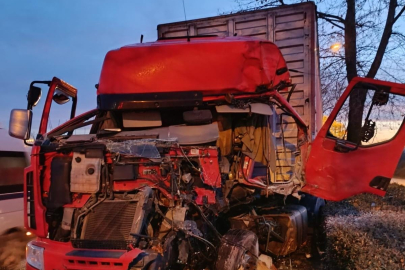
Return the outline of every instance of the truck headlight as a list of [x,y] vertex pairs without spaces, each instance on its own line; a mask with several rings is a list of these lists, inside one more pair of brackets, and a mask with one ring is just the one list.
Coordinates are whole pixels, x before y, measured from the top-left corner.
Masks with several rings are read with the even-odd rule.
[[42,270],[44,269],[44,255],[43,257],[44,248],[33,245],[30,241],[27,245],[26,252],[26,259],[28,264],[37,269]]

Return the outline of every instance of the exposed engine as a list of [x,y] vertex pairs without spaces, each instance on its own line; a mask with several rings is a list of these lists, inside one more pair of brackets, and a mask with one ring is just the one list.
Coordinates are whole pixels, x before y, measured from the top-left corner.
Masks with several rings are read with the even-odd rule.
[[263,189],[241,184],[231,179],[234,174],[251,174],[246,170],[249,166],[240,166],[234,163],[243,163],[244,156],[235,157],[231,161],[226,157],[220,157],[217,147],[211,146],[204,147],[182,146],[173,141],[145,140],[119,141],[99,141],[88,144],[64,144],[57,151],[46,154],[50,183],[45,198],[50,239],[65,242],[70,241],[74,247],[84,249],[112,249],[127,250],[139,248],[145,251],[144,256],[133,264],[134,269],[157,269],[162,266],[173,269],[200,269],[216,267],[218,270],[227,259],[226,255],[219,256],[218,252],[224,252],[226,246],[237,246],[246,232],[253,233],[254,237],[249,238],[257,249],[245,251],[247,258],[240,262],[247,265],[257,258],[259,251],[267,254],[286,255],[292,252],[305,241],[306,211],[304,207],[297,206],[279,207],[282,196],[271,196],[264,200],[265,195]]
[[[263,136],[270,136],[268,116],[248,115],[244,118],[228,115],[217,116],[213,123],[211,111],[193,111],[193,118],[186,114],[185,119],[190,123],[197,117],[197,125],[183,125],[172,127],[142,131],[142,137],[137,130],[111,136],[111,129],[105,127],[106,137],[99,132],[98,136],[61,136],[48,145],[42,147],[44,152],[43,189],[43,202],[45,206],[50,240],[70,242],[74,248],[82,250],[92,249],[103,250],[142,250],[141,255],[133,258],[130,269],[200,269],[253,269],[260,254],[284,256],[294,251],[306,241],[307,209],[299,205],[286,205],[286,200],[298,195],[300,181],[292,175],[291,180],[277,182],[267,169],[273,165],[268,160],[273,147],[263,143]],[[162,129],[186,142],[181,145],[177,139],[163,137]],[[123,121],[134,118],[123,114]],[[191,139],[200,143],[190,144]],[[271,137],[265,137],[265,141],[271,141]],[[152,135],[160,131],[160,136]],[[209,122],[203,119],[208,115]],[[299,169],[299,161],[295,167]]]

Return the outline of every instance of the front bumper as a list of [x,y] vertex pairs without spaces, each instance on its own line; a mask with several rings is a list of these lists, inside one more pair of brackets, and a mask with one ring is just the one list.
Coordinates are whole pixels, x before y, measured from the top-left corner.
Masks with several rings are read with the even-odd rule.
[[[88,270],[92,269],[103,270],[118,270],[137,269],[137,265],[142,270],[142,258],[145,253],[145,251],[136,248],[129,251],[123,250],[104,250],[82,249],[74,249],[70,242],[66,243],[58,242],[47,239],[37,238],[32,243],[33,245],[44,248],[44,269],[59,270]],[[27,264],[26,267],[27,270],[38,270]]]

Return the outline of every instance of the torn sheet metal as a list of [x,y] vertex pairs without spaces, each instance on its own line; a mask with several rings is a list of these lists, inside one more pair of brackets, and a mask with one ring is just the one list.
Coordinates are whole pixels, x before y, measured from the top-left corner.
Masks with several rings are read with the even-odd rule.
[[206,95],[223,94],[227,92],[237,93],[246,92],[255,93],[258,87],[276,85],[281,81],[288,81],[290,76],[288,71],[277,76],[276,70],[286,67],[286,63],[276,45],[270,42],[249,37],[203,37],[196,39],[177,39],[130,45],[108,52],[104,61],[100,77],[97,95],[112,94],[124,94],[198,91]]

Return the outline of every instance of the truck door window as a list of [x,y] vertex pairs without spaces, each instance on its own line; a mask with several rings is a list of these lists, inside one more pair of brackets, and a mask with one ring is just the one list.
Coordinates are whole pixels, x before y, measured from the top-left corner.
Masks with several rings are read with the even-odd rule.
[[[329,129],[328,133],[328,137],[346,141],[361,146],[370,146],[388,141],[395,137],[403,122],[405,111],[405,97],[400,95],[389,93],[389,89],[384,89],[380,86],[374,85],[366,85],[362,84],[352,90],[351,94],[346,100]],[[361,101],[354,102],[363,98],[364,102],[364,107]],[[349,99],[353,99],[352,103]]]

